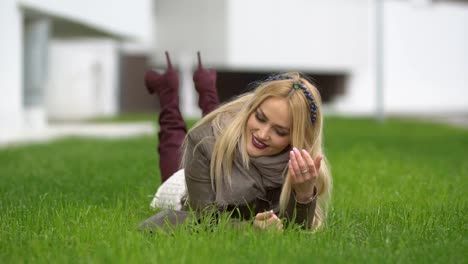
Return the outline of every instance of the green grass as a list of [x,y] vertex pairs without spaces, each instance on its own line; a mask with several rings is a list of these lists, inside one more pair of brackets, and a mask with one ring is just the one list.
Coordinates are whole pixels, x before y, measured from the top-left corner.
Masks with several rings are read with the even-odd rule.
[[126,113],[117,116],[107,117],[99,117],[86,120],[84,121],[91,123],[114,123],[133,122],[153,122],[157,119],[155,119],[155,115],[152,113]]
[[328,118],[325,129],[325,150],[330,161],[334,178],[334,193],[333,202],[326,228],[313,234],[288,229],[283,233],[259,232],[247,226],[239,230],[227,227],[218,228],[211,232],[190,233],[181,228],[175,230],[172,235],[161,233],[150,235],[136,230],[140,222],[154,213],[148,205],[159,183],[158,158],[155,146],[157,137],[143,137],[118,141],[70,138],[50,143],[4,149],[0,149],[0,263],[62,263],[66,262],[91,263],[99,262],[114,263],[144,263],[148,262],[167,263],[320,263],[324,262],[361,263],[375,262],[392,263],[399,262],[414,263],[468,263],[468,249],[467,218],[468,131],[439,125],[406,121],[390,120],[384,124],[378,124],[371,120]]

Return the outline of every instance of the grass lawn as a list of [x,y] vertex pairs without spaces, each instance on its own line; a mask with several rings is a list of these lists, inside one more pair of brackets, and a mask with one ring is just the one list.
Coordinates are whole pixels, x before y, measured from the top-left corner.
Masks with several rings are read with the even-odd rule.
[[468,131],[441,125],[392,120],[380,125],[371,120],[328,118],[325,129],[325,149],[332,166],[334,181],[334,197],[326,228],[313,234],[289,229],[282,233],[259,232],[248,227],[242,230],[219,228],[211,232],[189,233],[180,228],[170,235],[162,233],[152,235],[136,231],[139,223],[154,213],[148,206],[159,183],[158,158],[155,146],[157,138],[152,136],[115,141],[70,138],[49,143],[4,149],[0,149],[0,263],[48,262],[61,263],[69,262],[88,263],[100,262],[113,263],[144,263],[148,262],[167,263],[321,263],[325,262],[360,263],[376,262],[391,263],[399,262],[414,263],[468,263],[468,191]]

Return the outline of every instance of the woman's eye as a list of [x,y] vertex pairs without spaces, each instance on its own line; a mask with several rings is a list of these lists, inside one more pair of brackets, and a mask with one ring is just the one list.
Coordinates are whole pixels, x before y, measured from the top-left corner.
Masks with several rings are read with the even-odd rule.
[[279,136],[282,137],[288,136],[289,135],[288,131],[285,131],[281,129],[275,129],[275,133]]
[[265,119],[261,117],[257,112],[255,115],[256,119],[260,122],[265,122]]
[[284,137],[288,135],[288,133],[280,132],[281,131],[276,131],[277,135],[281,137]]

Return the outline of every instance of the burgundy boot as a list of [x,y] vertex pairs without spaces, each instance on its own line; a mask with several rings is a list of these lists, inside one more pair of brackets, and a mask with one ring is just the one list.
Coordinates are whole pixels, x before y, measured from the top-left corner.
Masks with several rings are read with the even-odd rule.
[[213,69],[204,69],[201,61],[200,52],[197,52],[198,62],[198,67],[193,76],[195,87],[199,95],[199,99],[198,103],[201,110],[202,108],[203,117],[209,113],[213,110],[218,107],[219,103],[218,95],[216,85],[217,72]]
[[174,173],[179,169],[182,152],[181,148],[186,132],[186,126],[179,109],[179,97],[178,92],[179,86],[178,73],[173,69],[167,50],[166,52],[167,65],[168,67],[164,74],[160,74],[154,71],[147,71],[144,78],[146,87],[151,94],[156,92],[159,96],[160,104],[159,122],[160,130],[158,134],[159,138],[159,145],[158,147],[160,164],[161,178],[161,183],[168,179]]

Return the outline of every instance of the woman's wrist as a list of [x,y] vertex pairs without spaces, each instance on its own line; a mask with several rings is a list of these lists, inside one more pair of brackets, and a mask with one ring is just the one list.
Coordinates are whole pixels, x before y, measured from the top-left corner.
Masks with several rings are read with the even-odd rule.
[[312,194],[310,195],[297,195],[295,196],[296,200],[296,202],[303,204],[306,204],[312,201],[313,201],[314,197],[314,195]]
[[316,189],[315,185],[311,192],[303,193],[299,193],[294,191],[294,195],[296,202],[303,204],[305,204],[309,203],[315,199]]

